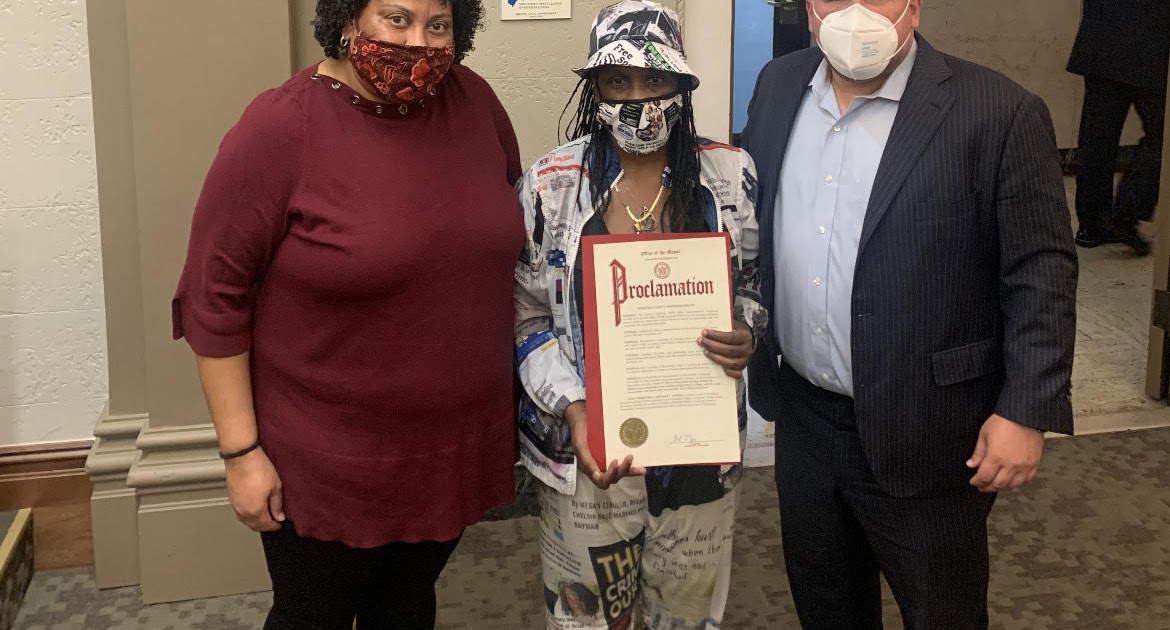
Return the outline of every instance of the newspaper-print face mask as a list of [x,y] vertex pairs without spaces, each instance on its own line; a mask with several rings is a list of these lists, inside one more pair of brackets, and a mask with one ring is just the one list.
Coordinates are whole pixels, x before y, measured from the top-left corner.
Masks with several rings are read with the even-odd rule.
[[680,93],[670,97],[657,97],[632,101],[604,101],[600,104],[597,115],[598,121],[609,129],[611,135],[617,146],[628,153],[644,155],[655,152],[666,145],[674,128],[680,119],[683,105],[683,98]]

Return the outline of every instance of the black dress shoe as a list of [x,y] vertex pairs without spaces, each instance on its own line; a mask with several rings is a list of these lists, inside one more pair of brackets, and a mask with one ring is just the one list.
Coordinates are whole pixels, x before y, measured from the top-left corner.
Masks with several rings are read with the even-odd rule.
[[1131,248],[1137,257],[1144,257],[1151,254],[1152,248],[1150,241],[1146,239],[1135,226],[1123,232],[1124,238],[1123,242]]
[[1127,235],[1113,228],[1092,228],[1085,226],[1078,228],[1075,238],[1076,245],[1085,248],[1093,248],[1103,244],[1118,243],[1128,242]]

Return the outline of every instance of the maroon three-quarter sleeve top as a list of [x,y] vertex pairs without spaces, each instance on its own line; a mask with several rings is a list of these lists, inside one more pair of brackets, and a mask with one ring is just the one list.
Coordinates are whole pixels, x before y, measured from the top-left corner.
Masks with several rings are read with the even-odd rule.
[[364,100],[346,86],[309,69],[255,99],[223,141],[196,206],[186,262],[173,305],[175,338],[184,337],[198,355],[221,358],[251,352],[254,403],[261,440],[283,482],[285,511],[300,535],[367,548],[398,541],[452,540],[488,509],[514,500],[515,442],[512,365],[512,273],[523,239],[522,219],[512,184],[522,174],[515,135],[507,114],[484,79],[456,64],[425,107],[401,111]]

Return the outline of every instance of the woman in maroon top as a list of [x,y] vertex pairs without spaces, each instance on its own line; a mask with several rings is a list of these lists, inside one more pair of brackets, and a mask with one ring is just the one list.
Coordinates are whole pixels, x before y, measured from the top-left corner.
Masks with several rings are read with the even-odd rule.
[[199,371],[226,464],[229,499],[241,521],[261,533],[275,593],[266,628],[352,628],[433,628],[435,610],[434,583],[466,526],[477,521],[486,509],[513,501],[514,431],[511,274],[525,237],[513,185],[521,173],[517,144],[509,119],[487,82],[460,64],[484,15],[481,0],[319,0],[315,26],[328,58],[255,99],[225,138],[205,182],[194,216],[188,256],[173,305],[175,337],[185,337],[198,357]]

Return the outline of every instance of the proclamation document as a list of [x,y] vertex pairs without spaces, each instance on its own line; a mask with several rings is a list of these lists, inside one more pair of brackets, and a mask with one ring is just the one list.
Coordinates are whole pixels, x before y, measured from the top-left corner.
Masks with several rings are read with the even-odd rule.
[[740,462],[735,380],[707,357],[697,341],[703,329],[726,331],[732,329],[732,299],[728,237],[725,233],[585,236],[582,243],[587,393],[590,449],[600,467],[632,455],[635,466],[727,464]]

